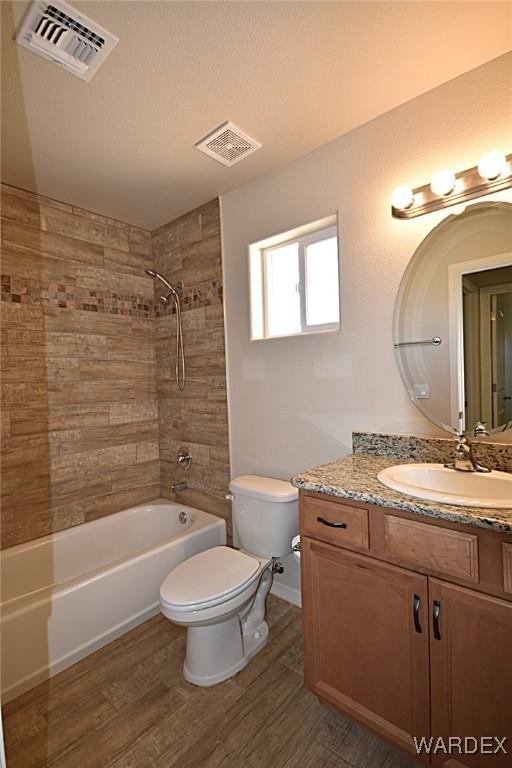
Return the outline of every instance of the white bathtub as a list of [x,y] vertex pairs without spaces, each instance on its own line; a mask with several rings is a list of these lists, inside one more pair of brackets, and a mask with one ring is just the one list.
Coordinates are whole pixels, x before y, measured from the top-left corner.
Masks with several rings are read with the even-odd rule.
[[[1,642],[1,699],[5,702],[69,666],[158,612],[160,585],[169,571],[185,559],[202,550],[226,543],[225,520],[201,511],[160,499],[73,528],[4,550],[0,553],[1,591],[0,616]],[[187,513],[187,522],[179,522],[179,512]]]

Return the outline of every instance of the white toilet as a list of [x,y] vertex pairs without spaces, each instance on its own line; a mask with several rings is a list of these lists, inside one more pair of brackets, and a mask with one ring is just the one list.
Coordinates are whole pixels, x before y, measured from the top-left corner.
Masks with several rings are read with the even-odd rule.
[[288,482],[264,477],[247,475],[235,479],[230,483],[234,536],[240,550],[221,545],[204,551],[179,564],[165,579],[160,590],[161,611],[169,620],[188,628],[184,676],[189,682],[201,686],[210,686],[229,678],[246,666],[250,659],[265,646],[268,635],[268,626],[265,620],[265,602],[272,583],[272,567],[274,559],[290,554],[292,538],[298,533],[298,491]]

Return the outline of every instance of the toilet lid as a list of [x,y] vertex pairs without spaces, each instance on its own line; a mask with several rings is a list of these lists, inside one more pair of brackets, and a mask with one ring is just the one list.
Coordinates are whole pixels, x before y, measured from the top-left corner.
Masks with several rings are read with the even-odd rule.
[[260,567],[260,561],[238,550],[223,546],[218,546],[199,553],[186,560],[171,571],[162,584],[160,592],[161,599],[168,605],[182,608],[217,603],[234,592],[240,591],[257,573]]

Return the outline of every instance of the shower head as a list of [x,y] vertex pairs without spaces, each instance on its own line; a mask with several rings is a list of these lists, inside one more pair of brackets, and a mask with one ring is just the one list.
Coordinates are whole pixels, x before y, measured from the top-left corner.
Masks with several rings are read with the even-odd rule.
[[172,295],[176,298],[177,294],[176,290],[173,286],[165,277],[155,270],[148,269],[144,271],[151,277],[155,280],[159,280],[165,285]]

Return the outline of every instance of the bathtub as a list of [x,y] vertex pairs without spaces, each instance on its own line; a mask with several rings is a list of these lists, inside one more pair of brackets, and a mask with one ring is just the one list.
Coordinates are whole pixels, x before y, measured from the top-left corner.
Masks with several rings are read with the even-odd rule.
[[[171,569],[190,556],[211,547],[226,544],[225,520],[192,508],[159,499],[78,526],[3,550],[0,555],[1,591],[0,616],[1,648],[1,699],[5,702],[69,666],[159,612],[159,589],[162,581]],[[180,513],[186,513],[186,522],[180,522]]]

